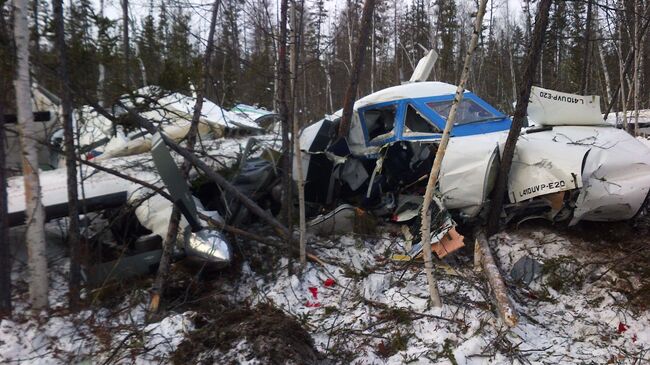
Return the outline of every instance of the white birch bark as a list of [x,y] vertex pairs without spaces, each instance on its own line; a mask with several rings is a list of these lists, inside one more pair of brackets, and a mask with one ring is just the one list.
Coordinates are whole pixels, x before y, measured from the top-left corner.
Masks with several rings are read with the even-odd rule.
[[609,103],[612,97],[611,82],[609,73],[607,67],[605,55],[600,41],[599,39],[601,35],[599,31],[596,35],[597,40],[595,42],[601,63],[603,73],[605,81],[606,86],[607,104]]
[[298,37],[296,6],[295,1],[292,1],[291,18],[291,34],[290,65],[291,81],[290,85],[291,89],[292,116],[293,128],[292,136],[295,159],[299,162],[295,164],[296,168],[296,179],[298,191],[299,205],[299,244],[300,266],[304,269],[306,265],[306,221],[304,185],[302,166],[302,154],[300,148],[299,133],[300,135],[300,125],[297,117],[298,111],[296,79],[297,80],[298,49],[297,45]]
[[[105,66],[103,63],[102,57],[100,57],[100,61],[98,67],[98,73],[97,96],[99,106],[104,106],[105,81]],[[104,18],[104,0],[100,0],[100,7],[99,14],[100,18]]]
[[474,29],[466,55],[459,85],[458,85],[452,106],[447,119],[442,138],[434,159],[427,185],[421,215],[422,226],[421,227],[422,239],[425,262],[425,268],[429,289],[430,296],[432,304],[436,307],[443,306],[439,293],[436,280],[433,275],[433,270],[431,246],[431,219],[430,208],[441,165],[449,140],[450,132],[455,121],[458,105],[462,101],[466,83],[469,76],[469,71],[473,53],[476,48],[481,27],[486,8],[487,0],[481,0],[479,6],[474,25]]
[[[623,22],[622,17],[619,17],[619,35],[617,51],[619,62],[620,91],[619,95],[621,104],[622,114],[622,123],[624,131],[628,131],[627,104],[625,95],[625,70],[622,47],[623,45],[622,38]],[[623,0],[621,0],[619,5],[621,9],[625,9],[624,8]]]
[[30,81],[29,46],[29,31],[27,19],[28,0],[14,0],[14,37],[16,45],[16,54],[17,58],[15,88],[19,136],[22,153],[22,168],[24,179],[26,206],[26,240],[28,256],[29,288],[29,295],[32,309],[39,310],[48,307],[48,276],[44,228],[45,214],[41,199],[41,190],[38,169],[37,141],[31,137],[36,133],[33,118]]
[[640,75],[639,68],[641,59],[640,58],[640,50],[641,46],[640,41],[640,22],[641,0],[635,0],[635,16],[634,39],[634,73],[633,77],[634,97],[634,118],[635,122],[634,127],[634,134],[636,137],[639,133],[639,105],[640,83]]

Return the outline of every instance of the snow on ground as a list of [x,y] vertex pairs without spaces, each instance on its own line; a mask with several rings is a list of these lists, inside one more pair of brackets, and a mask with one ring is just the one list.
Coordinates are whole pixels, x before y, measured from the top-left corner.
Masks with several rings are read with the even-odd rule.
[[633,310],[624,295],[613,288],[615,282],[621,280],[603,261],[602,257],[590,255],[588,243],[577,244],[558,234],[543,230],[524,233],[499,234],[495,249],[503,271],[507,273],[521,256],[527,255],[544,263],[543,276],[534,281],[528,289],[524,286],[514,287],[513,297],[521,316],[518,326],[510,330],[501,325],[482,277],[473,271],[469,264],[439,265],[436,273],[445,305],[442,309],[428,308],[426,279],[420,264],[412,265],[396,264],[385,260],[389,253],[397,251],[401,239],[387,235],[378,238],[366,239],[344,236],[329,243],[332,248],[315,250],[323,260],[332,263],[322,267],[312,263],[301,276],[287,275],[284,269],[275,280],[263,281],[248,268],[244,270],[247,284],[238,292],[242,299],[253,297],[255,301],[272,303],[305,322],[318,350],[335,358],[342,363],[387,364],[415,363],[466,364],[539,363],[543,364],[608,363],[633,363],[650,360],[650,312]]
[[[63,307],[65,293],[64,276],[53,274],[55,289],[50,297],[53,309],[35,318],[30,316],[22,304],[15,308],[13,320],[3,319],[0,323],[0,363],[50,364],[93,363],[156,364],[164,361],[188,332],[193,331],[192,312],[178,313],[171,314],[159,322],[147,324],[145,320],[145,309],[144,292],[134,293],[120,305],[111,309],[104,308],[88,309],[75,314],[69,314]],[[139,348],[128,347],[124,349],[124,345],[134,341],[141,343]]]
[[[650,312],[646,303],[639,304],[633,293],[650,287],[650,279],[628,265],[643,265],[630,257],[644,247],[630,251],[620,250],[622,244],[590,242],[567,232],[559,233],[543,226],[500,233],[491,245],[504,274],[520,317],[518,325],[513,330],[502,325],[482,274],[473,270],[469,248],[446,262],[438,262],[436,272],[445,307],[428,308],[426,279],[420,262],[393,262],[385,258],[402,250],[403,239],[393,233],[378,233],[373,236],[349,235],[332,238],[310,237],[310,246],[325,265],[310,262],[302,273],[288,274],[288,259],[271,256],[252,257],[240,262],[235,276],[224,279],[210,291],[200,294],[210,302],[224,296],[242,306],[272,305],[302,325],[313,339],[313,346],[328,363],[355,364],[575,364],[636,364],[650,361]],[[54,308],[37,318],[27,315],[26,300],[25,264],[19,252],[14,268],[15,300],[17,304],[14,319],[0,321],[0,362],[48,364],[87,363],[169,363],[182,344],[198,334],[207,341],[216,333],[200,331],[200,319],[216,315],[180,307],[165,314],[162,319],[148,323],[145,317],[150,281],[146,278],[116,299],[101,301],[77,314],[69,314],[65,308],[65,278],[68,261],[59,249],[50,255],[52,288],[50,300]],[[255,349],[254,339],[245,337],[252,329],[235,323],[228,335],[237,336],[229,347],[204,350],[195,358],[210,363],[268,364]],[[525,256],[538,261],[542,266],[539,276],[528,285],[514,282],[508,274],[516,262]],[[245,243],[239,248],[259,252],[252,243]],[[268,268],[255,264],[260,258],[267,261]]]
[[[157,364],[167,358],[186,334],[193,330],[193,312],[171,313],[159,322],[146,323],[146,307],[148,296],[144,290],[137,289],[121,298],[114,298],[114,305],[109,308],[93,306],[72,315],[67,309],[67,277],[69,262],[62,249],[61,228],[56,221],[47,225],[48,253],[48,266],[50,270],[50,291],[49,296],[50,310],[35,316],[31,316],[27,306],[26,257],[22,243],[24,229],[12,229],[11,236],[14,263],[12,268],[13,300],[14,307],[13,318],[0,320],[0,363],[49,364],[92,363]],[[123,346],[137,341],[140,345],[136,348]],[[93,297],[99,293],[83,292],[84,297]]]

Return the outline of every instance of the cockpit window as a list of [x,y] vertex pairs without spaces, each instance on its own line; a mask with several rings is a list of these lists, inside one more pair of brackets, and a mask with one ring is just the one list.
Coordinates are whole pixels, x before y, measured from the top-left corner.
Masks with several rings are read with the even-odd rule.
[[[464,98],[461,102],[457,110],[455,125],[460,125],[491,120],[500,119],[503,117],[498,116],[484,108],[474,101],[473,100]],[[454,100],[446,100],[448,101],[429,102],[425,104],[439,115],[446,121],[449,115],[453,101]]]
[[364,113],[364,118],[368,134],[369,140],[380,140],[390,136],[394,133],[395,120],[397,109],[397,105],[388,105],[388,106],[366,110]]
[[409,134],[426,133],[426,134],[437,133],[443,132],[433,124],[426,118],[415,108],[411,104],[407,104],[407,109],[405,121],[405,133]]

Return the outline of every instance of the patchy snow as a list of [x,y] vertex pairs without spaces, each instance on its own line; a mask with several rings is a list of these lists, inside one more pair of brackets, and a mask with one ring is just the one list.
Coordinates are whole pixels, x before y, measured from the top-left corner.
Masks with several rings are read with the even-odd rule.
[[[650,360],[650,312],[645,308],[633,307],[618,286],[623,279],[637,287],[647,278],[621,278],[611,265],[618,257],[605,257],[591,250],[590,243],[544,229],[500,233],[492,244],[496,259],[504,273],[520,317],[519,324],[511,330],[501,324],[482,275],[474,271],[469,260],[461,256],[451,263],[438,262],[436,273],[445,307],[428,308],[426,279],[420,263],[398,263],[385,260],[390,254],[401,250],[402,238],[386,233],[373,237],[347,235],[331,239],[311,237],[311,246],[325,265],[309,263],[302,273],[287,273],[288,259],[278,259],[271,273],[260,273],[247,261],[243,261],[238,280],[219,289],[219,295],[226,295],[239,303],[270,304],[301,321],[314,340],[314,346],[323,356],[336,363],[375,364],[514,364],[636,363]],[[77,314],[67,314],[64,309],[66,259],[61,259],[53,275],[53,302],[57,308],[39,320],[26,315],[26,308],[20,304],[26,294],[19,289],[16,319],[0,321],[0,361],[18,361],[54,364],[81,361],[120,363],[165,363],[178,346],[195,327],[195,312],[170,313],[159,322],[145,323],[145,292],[136,290],[117,307],[82,311]],[[246,339],[242,338],[227,351],[214,349],[199,356],[219,363],[260,364]],[[543,264],[542,275],[526,286],[513,283],[507,274],[515,263],[525,255]],[[17,280],[17,286],[24,287],[24,282]]]
[[[158,322],[147,323],[145,314],[148,294],[138,289],[119,299],[117,304],[110,308],[92,306],[77,313],[70,313],[67,309],[67,281],[69,261],[63,248],[62,232],[66,229],[63,220],[47,224],[46,231],[48,242],[48,263],[50,270],[50,290],[49,294],[50,310],[41,312],[38,316],[32,316],[27,305],[26,254],[22,241],[23,228],[12,229],[11,237],[14,262],[12,270],[13,298],[13,319],[0,319],[0,363],[43,364],[97,363],[126,364],[157,364],[168,357],[185,335],[194,329],[193,312],[171,313]],[[84,291],[81,297],[92,298],[99,293]]]
[[[319,351],[341,363],[377,364],[424,363],[490,364],[513,363],[572,364],[585,362],[603,364],[613,361],[619,363],[633,363],[650,360],[650,312],[631,308],[625,296],[612,288],[612,282],[621,279],[596,255],[590,255],[589,243],[571,241],[565,236],[545,230],[498,235],[498,245],[493,247],[503,272],[508,273],[517,260],[526,255],[544,263],[544,274],[528,287],[514,285],[506,275],[520,318],[519,324],[511,330],[503,326],[497,316],[484,280],[467,264],[439,265],[436,273],[445,305],[442,309],[428,308],[426,280],[421,264],[405,265],[386,261],[387,253],[398,249],[400,238],[386,235],[376,238],[345,236],[326,242],[320,242],[316,252],[326,265],[309,264],[302,275],[288,275],[286,270],[275,271],[272,281],[257,276],[249,266],[244,267],[237,294],[243,299],[272,304],[304,321]],[[288,264],[285,260],[279,263],[280,268]]]

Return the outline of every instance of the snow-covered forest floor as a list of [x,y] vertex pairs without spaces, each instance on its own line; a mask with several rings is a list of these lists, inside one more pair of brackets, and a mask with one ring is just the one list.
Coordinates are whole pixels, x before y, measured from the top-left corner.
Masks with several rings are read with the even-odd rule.
[[[569,230],[542,224],[528,225],[499,234],[492,246],[520,315],[519,325],[512,329],[502,326],[483,275],[473,270],[472,245],[437,265],[436,273],[445,305],[442,309],[428,308],[426,279],[420,262],[405,263],[389,261],[390,254],[401,252],[402,237],[381,231],[371,236],[349,235],[333,238],[310,237],[311,247],[325,265],[310,262],[302,274],[288,272],[288,261],[272,249],[249,242],[237,241],[238,258],[231,269],[205,275],[197,281],[196,269],[180,262],[175,265],[173,282],[164,298],[166,306],[160,318],[146,320],[146,309],[152,276],[84,293],[88,308],[76,314],[67,312],[65,276],[68,262],[55,240],[56,224],[50,224],[52,309],[36,318],[29,316],[25,306],[27,294],[24,265],[18,252],[13,275],[16,305],[14,319],[0,322],[0,362],[49,364],[86,363],[168,363],[261,364],[271,363],[446,364],[542,364],[609,363],[636,364],[650,362],[650,257],[644,237],[647,229],[626,224],[587,224]],[[514,264],[525,255],[541,263],[540,276],[528,285],[514,282],[509,274]]]

